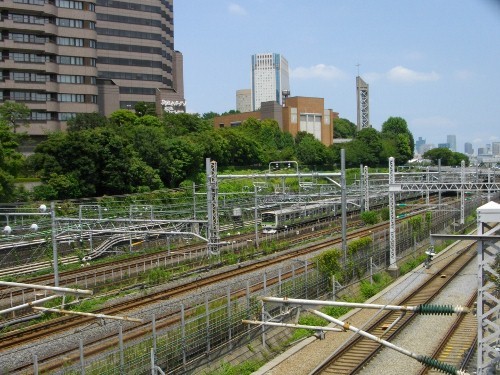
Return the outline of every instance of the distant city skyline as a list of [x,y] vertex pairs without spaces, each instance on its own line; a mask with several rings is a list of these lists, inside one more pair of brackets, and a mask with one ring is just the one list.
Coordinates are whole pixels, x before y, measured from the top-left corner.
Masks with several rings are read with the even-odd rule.
[[447,135],[455,134],[458,152],[463,152],[465,142],[470,142],[475,149],[500,140],[500,108],[495,90],[500,86],[500,49],[493,47],[500,45],[500,2],[495,0],[463,0],[458,7],[454,0],[406,2],[383,0],[375,2],[317,0],[313,3],[286,0],[229,0],[225,2],[208,2],[204,0],[175,1],[175,48],[183,52],[185,93],[188,112],[196,113],[215,112],[222,113],[235,108],[235,91],[249,87],[249,56],[263,52],[275,52],[286,56],[289,63],[291,96],[319,97],[325,99],[325,105],[356,124],[356,76],[360,76],[370,87],[370,124],[377,131],[389,117],[401,117],[406,120],[415,139],[421,137],[431,144],[445,143]]

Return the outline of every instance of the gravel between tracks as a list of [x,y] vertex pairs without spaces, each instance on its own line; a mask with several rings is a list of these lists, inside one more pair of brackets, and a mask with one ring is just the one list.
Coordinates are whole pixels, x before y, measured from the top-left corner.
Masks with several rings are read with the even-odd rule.
[[[355,334],[351,332],[336,333],[328,332],[323,340],[310,337],[281,355],[258,370],[252,375],[289,375],[293,369],[293,375],[308,375],[313,370],[332,353]],[[452,323],[454,316],[418,316],[402,334],[391,342],[415,353],[430,355],[433,349],[441,337]],[[423,366],[414,359],[387,348],[381,351],[377,357],[368,364],[361,374],[366,375],[381,374],[388,375],[415,374]],[[463,305],[472,292],[477,289],[477,266],[474,260],[445,289],[432,303],[441,304]],[[429,278],[436,266],[426,269],[420,266],[394,283],[388,288],[366,302],[380,304],[395,304],[395,301],[415,290],[417,286]],[[379,312],[378,310],[356,309],[340,318],[361,329]],[[447,252],[441,252],[432,263],[437,264],[440,259],[444,259]]]

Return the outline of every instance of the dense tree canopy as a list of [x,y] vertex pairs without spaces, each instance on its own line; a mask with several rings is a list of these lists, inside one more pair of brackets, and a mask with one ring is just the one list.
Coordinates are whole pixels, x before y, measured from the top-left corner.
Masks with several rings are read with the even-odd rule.
[[433,163],[437,165],[439,163],[439,159],[441,159],[441,165],[446,166],[460,166],[463,159],[468,167],[470,163],[469,157],[466,155],[458,152],[454,152],[447,148],[436,148],[428,151],[424,153],[423,157],[426,159],[430,159]]
[[94,129],[99,127],[103,127],[108,125],[108,119],[104,116],[96,112],[92,113],[80,113],[78,114],[67,122],[67,128],[68,132],[78,131],[90,129]]
[[412,133],[409,130],[406,121],[399,117],[391,117],[383,123],[381,133],[384,145],[384,152],[383,157],[388,158],[393,156],[398,164],[404,164],[413,158],[414,150],[414,141]]
[[[311,134],[300,132],[295,136],[281,131],[278,123],[270,119],[262,120],[248,119],[239,126],[227,128],[214,128],[213,123],[214,111],[203,115],[182,113],[178,114],[166,113],[160,117],[154,115],[154,106],[138,103],[133,110],[118,109],[107,118],[97,113],[80,114],[68,122],[68,132],[57,132],[49,134],[46,140],[37,145],[35,153],[26,159],[24,170],[33,175],[39,177],[43,184],[34,190],[34,198],[39,199],[58,199],[121,194],[147,191],[168,187],[174,188],[195,182],[200,183],[205,169],[205,159],[209,158],[218,162],[219,167],[248,167],[266,169],[271,161],[294,160],[302,167],[320,170],[330,170],[340,164],[340,148],[346,148],[346,166],[357,167],[361,164],[371,166],[387,166],[387,156],[395,156],[399,165],[407,160],[413,148],[413,138],[404,120],[399,118],[391,118],[385,122],[380,132],[371,127],[357,132],[354,124],[346,119],[335,119],[335,137],[352,138],[350,142],[327,147]],[[14,198],[13,179],[24,166],[24,158],[14,152],[17,146],[15,134],[9,130],[9,126],[4,119],[0,131],[0,197]]]
[[23,165],[23,156],[18,152],[16,150],[19,144],[18,142],[19,136],[11,132],[9,125],[7,125],[5,121],[0,120],[0,201],[5,202],[10,200],[14,195],[14,179],[19,173]]
[[350,121],[346,119],[340,118],[338,118],[333,120],[334,128],[334,139],[341,138],[353,138],[356,136],[357,128],[355,124]]
[[30,118],[31,110],[24,103],[20,103],[12,101],[5,101],[3,105],[0,106],[0,117],[6,125],[10,127],[15,134],[17,132],[17,128],[21,126],[28,126],[28,119]]

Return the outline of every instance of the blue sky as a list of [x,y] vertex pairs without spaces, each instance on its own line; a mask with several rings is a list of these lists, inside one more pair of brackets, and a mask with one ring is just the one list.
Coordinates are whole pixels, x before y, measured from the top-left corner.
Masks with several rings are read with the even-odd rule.
[[291,96],[324,97],[326,107],[338,112],[341,117],[356,122],[356,97],[355,78],[358,73],[370,86],[370,124],[380,131],[382,123],[392,116],[404,117],[415,138],[421,137],[434,144],[445,143],[447,134],[456,134],[458,151],[463,152],[464,142],[471,142],[476,151],[487,143],[500,140],[500,0],[380,0],[376,1],[348,0],[175,0],[174,5],[175,48],[183,53],[185,93],[188,111],[202,113],[213,111],[220,113],[236,108],[235,91],[250,87],[250,66],[252,53],[279,52],[289,61]]

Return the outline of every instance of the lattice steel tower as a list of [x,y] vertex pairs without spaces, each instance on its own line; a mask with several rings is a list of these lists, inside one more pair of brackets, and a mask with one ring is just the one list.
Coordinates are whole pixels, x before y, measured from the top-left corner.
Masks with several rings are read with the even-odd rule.
[[357,131],[370,127],[369,118],[369,88],[367,83],[363,81],[363,79],[358,75],[356,78],[357,102]]

